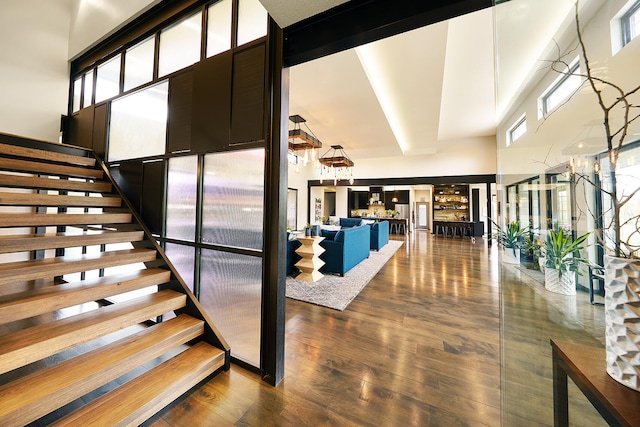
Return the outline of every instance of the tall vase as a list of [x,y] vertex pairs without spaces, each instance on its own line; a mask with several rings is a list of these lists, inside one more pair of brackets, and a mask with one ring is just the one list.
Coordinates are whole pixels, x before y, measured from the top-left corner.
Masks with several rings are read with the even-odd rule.
[[517,248],[504,248],[502,262],[508,264],[516,265],[520,264],[520,250]]
[[544,272],[545,276],[545,288],[549,291],[565,295],[576,295],[575,273],[570,271],[564,272],[565,273],[560,277],[558,270],[551,268],[545,268]]
[[605,326],[607,373],[618,382],[639,392],[640,390],[640,259],[629,259],[605,256]]

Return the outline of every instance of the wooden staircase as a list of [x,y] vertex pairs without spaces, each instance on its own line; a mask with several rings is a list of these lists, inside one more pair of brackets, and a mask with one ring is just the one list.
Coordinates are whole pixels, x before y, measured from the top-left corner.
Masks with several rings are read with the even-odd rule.
[[153,238],[130,207],[111,179],[107,169],[90,151],[69,146],[5,136],[0,139],[0,426],[43,425],[138,425],[200,383],[221,370],[229,368],[229,348],[195,298],[178,276]]

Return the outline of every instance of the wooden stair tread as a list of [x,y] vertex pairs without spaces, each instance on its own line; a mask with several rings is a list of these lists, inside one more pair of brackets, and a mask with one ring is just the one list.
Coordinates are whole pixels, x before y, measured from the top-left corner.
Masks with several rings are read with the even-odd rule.
[[111,275],[95,279],[47,286],[32,290],[0,296],[0,324],[27,318],[80,304],[139,289],[168,282],[170,278],[170,271],[161,269],[146,269],[132,272]]
[[156,251],[152,249],[126,249],[92,254],[87,254],[76,256],[67,256],[12,262],[0,264],[0,285],[16,282],[56,276],[82,271],[86,271],[141,262],[149,262],[156,259]]
[[0,236],[0,253],[40,250],[43,249],[77,247],[114,243],[130,242],[143,240],[144,236],[143,231],[88,230],[81,234],[66,233],[46,234],[36,234],[14,235]]
[[110,192],[112,188],[111,183],[104,181],[79,181],[63,179],[53,179],[44,177],[3,174],[0,173],[0,187],[47,189],[75,191],[88,192]]
[[204,342],[199,342],[180,354],[118,388],[100,397],[51,425],[54,426],[73,426],[94,424],[98,419],[101,426],[123,426],[138,425],[143,422],[224,365],[224,352]]
[[134,369],[199,336],[204,332],[204,322],[184,314],[165,322],[159,323],[129,336],[53,366],[38,371],[0,387],[0,425],[23,425],[29,423],[70,402],[110,382]]
[[16,193],[0,192],[0,205],[38,206],[80,207],[119,207],[121,204],[121,199],[118,197],[95,197],[64,195],[56,195],[29,193]]
[[47,150],[43,150],[8,144],[0,143],[0,154],[44,160],[83,166],[93,167],[95,164],[95,157],[86,157],[69,154],[60,153]]
[[111,213],[89,214],[77,214],[59,213],[55,214],[43,213],[0,213],[0,226],[5,227],[25,227],[46,226],[69,225],[109,224],[122,223],[130,223],[132,217],[130,213]]
[[74,166],[69,166],[43,162],[4,158],[0,158],[0,169],[30,173],[40,173],[61,176],[65,176],[100,179],[104,175],[102,169],[92,169]]
[[156,293],[146,295],[124,302],[103,307],[76,315],[46,323],[5,335],[0,342],[0,373],[4,373],[14,369],[42,359],[72,347],[92,340],[116,331],[145,321],[171,311],[184,307],[187,295],[170,290],[164,290]]

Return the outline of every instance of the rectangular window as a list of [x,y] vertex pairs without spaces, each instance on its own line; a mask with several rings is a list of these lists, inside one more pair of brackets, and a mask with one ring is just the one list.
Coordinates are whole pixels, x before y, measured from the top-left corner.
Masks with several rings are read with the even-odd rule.
[[267,12],[258,0],[240,0],[239,4],[238,17],[237,44],[239,46],[264,36],[267,34],[267,30],[268,16]]
[[145,83],[150,82],[153,78],[154,61],[155,37],[153,36],[126,50],[125,55],[124,86],[124,91],[128,91]]
[[113,101],[112,100],[109,133],[108,160],[111,161],[145,157],[164,154],[166,144],[168,100],[168,83],[166,81]]
[[107,99],[119,95],[121,55],[117,55],[117,56],[97,67],[96,89],[95,102],[97,103]]
[[234,247],[262,250],[264,187],[264,149],[248,150],[209,154],[205,156],[204,171],[204,187],[202,221],[202,242]]
[[547,115],[554,109],[560,105],[574,93],[581,85],[583,80],[580,74],[580,67],[579,58],[576,58],[561,74],[547,90],[546,90],[541,98],[542,117]]
[[166,225],[166,237],[193,242],[195,241],[195,237],[197,186],[198,156],[171,157],[168,163],[167,198]]
[[199,12],[161,31],[160,36],[158,77],[165,76],[173,72],[189,66],[199,61],[200,57],[201,47],[202,13]]
[[207,14],[207,35],[206,56],[210,57],[230,49],[231,45],[232,0],[222,0],[209,6]]
[[83,101],[82,108],[88,107],[88,106],[92,105],[93,93],[93,69],[84,74],[84,82],[83,91],[84,89],[83,97]]
[[524,114],[510,127],[507,133],[507,141],[506,145],[509,146],[527,132],[526,119],[526,114]]
[[623,46],[627,45],[632,40],[636,37],[640,29],[640,1],[638,1],[622,16],[621,21],[622,35],[622,39]]
[[79,77],[74,80],[73,87],[73,99],[72,112],[80,111],[81,105],[82,83],[82,77]]

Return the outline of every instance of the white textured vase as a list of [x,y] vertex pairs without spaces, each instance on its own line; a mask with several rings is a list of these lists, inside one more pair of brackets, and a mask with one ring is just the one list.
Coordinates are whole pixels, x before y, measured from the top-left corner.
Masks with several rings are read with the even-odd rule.
[[605,256],[605,326],[607,373],[618,382],[639,392],[640,390],[640,259],[629,259]]
[[576,295],[575,272],[564,272],[562,276],[558,275],[558,270],[550,268],[545,268],[544,272],[545,276],[545,289],[551,292],[566,295]]
[[508,248],[504,248],[502,260],[503,263],[509,264],[516,265],[520,264],[520,250],[518,249]]

